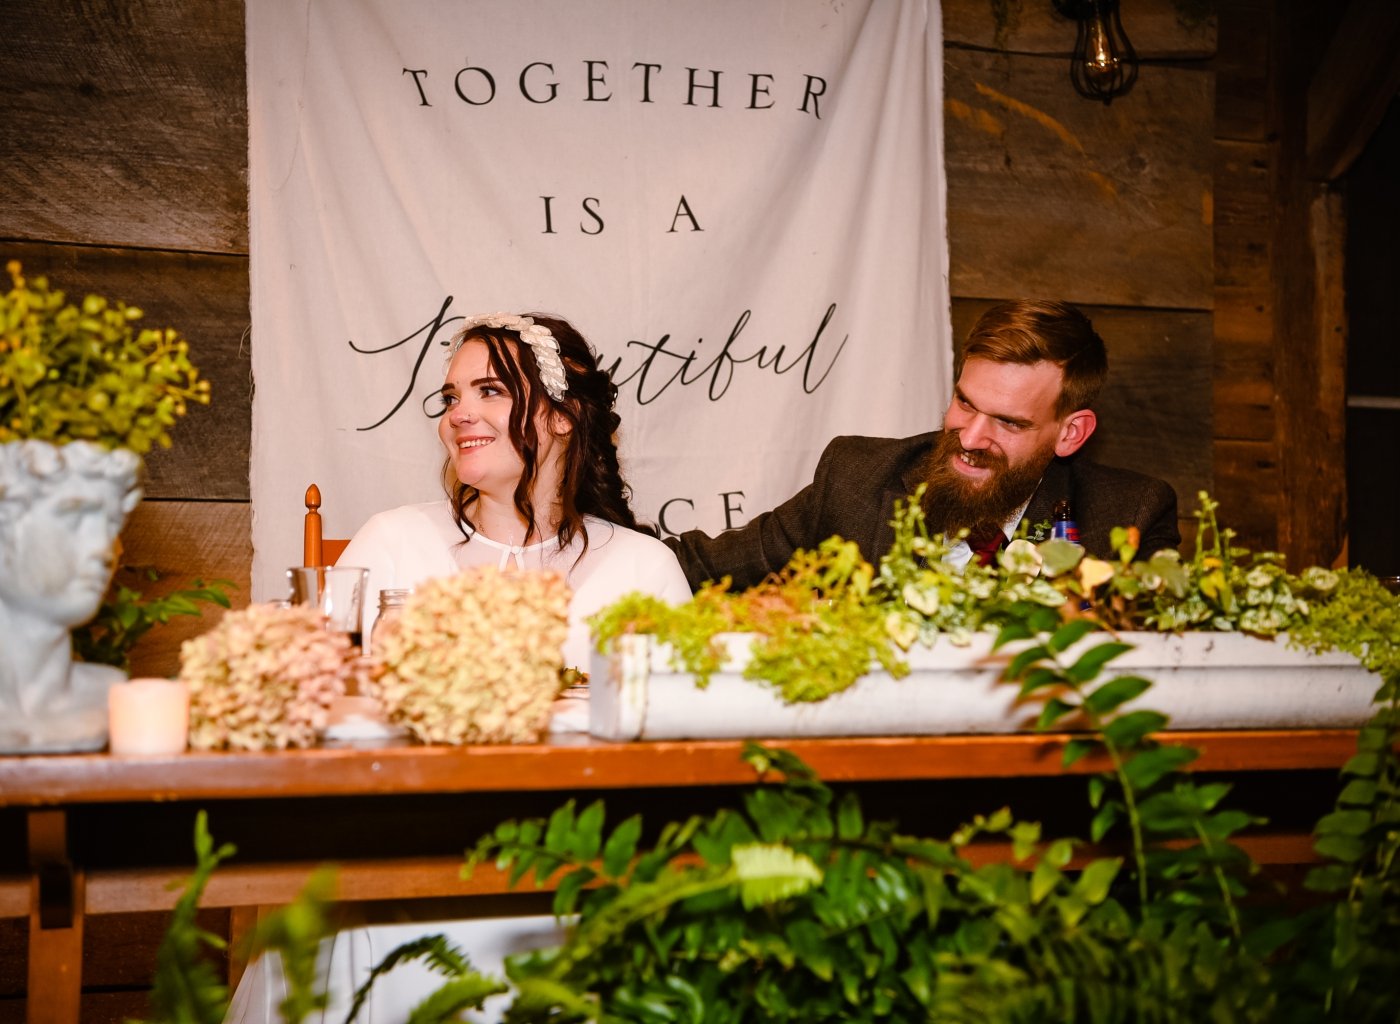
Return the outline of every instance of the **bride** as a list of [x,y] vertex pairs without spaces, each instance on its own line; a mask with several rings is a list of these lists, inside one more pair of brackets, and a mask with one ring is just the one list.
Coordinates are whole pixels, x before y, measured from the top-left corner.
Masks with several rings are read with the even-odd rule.
[[[447,453],[444,475],[447,499],[399,507],[370,518],[337,561],[369,569],[369,590],[412,587],[425,580],[485,564],[522,571],[550,569],[564,574],[572,591],[565,665],[588,666],[587,617],[629,592],[641,590],[676,603],[690,599],[691,591],[671,549],[641,529],[629,507],[613,437],[620,421],[614,409],[617,390],[580,334],[564,320],[541,315],[496,314],[468,318],[453,340],[455,347],[440,394],[439,434]],[[476,969],[501,978],[503,956],[512,951],[558,943],[563,935],[551,915],[529,915],[427,922],[407,921],[345,928],[323,949],[321,961],[329,1004],[317,1022],[343,1021],[352,994],[387,951],[425,934],[440,931],[469,954]],[[267,1024],[278,1019],[288,985],[277,958],[264,954],[242,976],[225,1024]],[[372,1022],[399,1021],[443,981],[423,964],[407,964],[379,979],[359,1020]],[[500,998],[489,1004],[484,1019],[496,1019]]]
[[[640,590],[673,602],[688,601],[691,589],[669,547],[640,529],[628,502],[629,492],[620,472],[614,435],[620,422],[614,407],[617,389],[581,335],[566,321],[550,316],[498,314],[468,317],[454,338],[454,350],[439,397],[438,432],[447,454],[444,472],[447,499],[399,507],[372,517],[353,538],[338,562],[368,568],[371,599],[381,589],[413,587],[425,580],[485,564],[522,571],[551,569],[563,574],[573,592],[564,665],[587,669],[589,641],[586,618],[630,592]],[[367,610],[366,636],[377,611]]]

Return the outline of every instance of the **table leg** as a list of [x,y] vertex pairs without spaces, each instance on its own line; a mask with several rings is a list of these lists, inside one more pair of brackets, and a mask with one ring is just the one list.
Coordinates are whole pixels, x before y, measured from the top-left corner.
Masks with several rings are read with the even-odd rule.
[[60,809],[41,809],[28,812],[28,843],[31,877],[26,1014],[27,1024],[78,1024],[80,1012],[84,891],[84,875],[69,862],[66,837],[66,813]]

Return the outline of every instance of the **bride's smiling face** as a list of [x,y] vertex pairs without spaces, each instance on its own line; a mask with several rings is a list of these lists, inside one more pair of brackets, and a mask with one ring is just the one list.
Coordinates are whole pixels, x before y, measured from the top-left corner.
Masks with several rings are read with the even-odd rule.
[[[510,502],[524,470],[524,463],[511,437],[510,419],[513,402],[510,391],[491,366],[487,345],[479,340],[467,340],[451,360],[442,389],[444,411],[437,428],[458,481],[497,501]],[[543,409],[536,413],[534,426],[538,444],[536,455],[537,473],[552,465],[561,453],[564,441],[550,430],[548,414]],[[516,356],[514,343],[509,343],[512,357]]]

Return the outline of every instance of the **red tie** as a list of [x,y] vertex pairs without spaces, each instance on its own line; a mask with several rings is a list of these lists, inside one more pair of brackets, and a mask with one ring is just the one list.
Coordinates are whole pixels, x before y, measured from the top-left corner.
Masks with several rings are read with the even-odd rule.
[[983,566],[989,566],[993,564],[996,554],[1005,542],[1005,535],[999,527],[990,527],[970,534],[967,541],[978,563]]

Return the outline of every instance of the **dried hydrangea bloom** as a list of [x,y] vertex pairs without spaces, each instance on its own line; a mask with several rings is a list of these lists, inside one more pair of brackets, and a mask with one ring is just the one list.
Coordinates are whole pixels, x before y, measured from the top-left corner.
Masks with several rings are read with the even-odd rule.
[[535,742],[547,731],[552,703],[561,691],[562,645],[566,636],[570,592],[561,575],[550,572],[507,574],[488,566],[421,584],[406,602],[397,629],[388,636],[379,653],[374,690],[390,722],[406,729],[421,742],[450,744]]
[[325,630],[321,613],[310,607],[281,608],[266,604],[226,613],[216,627],[182,645],[180,677],[190,688],[190,747],[208,750],[257,750],[315,746],[332,701],[345,693],[357,654],[345,635]]

